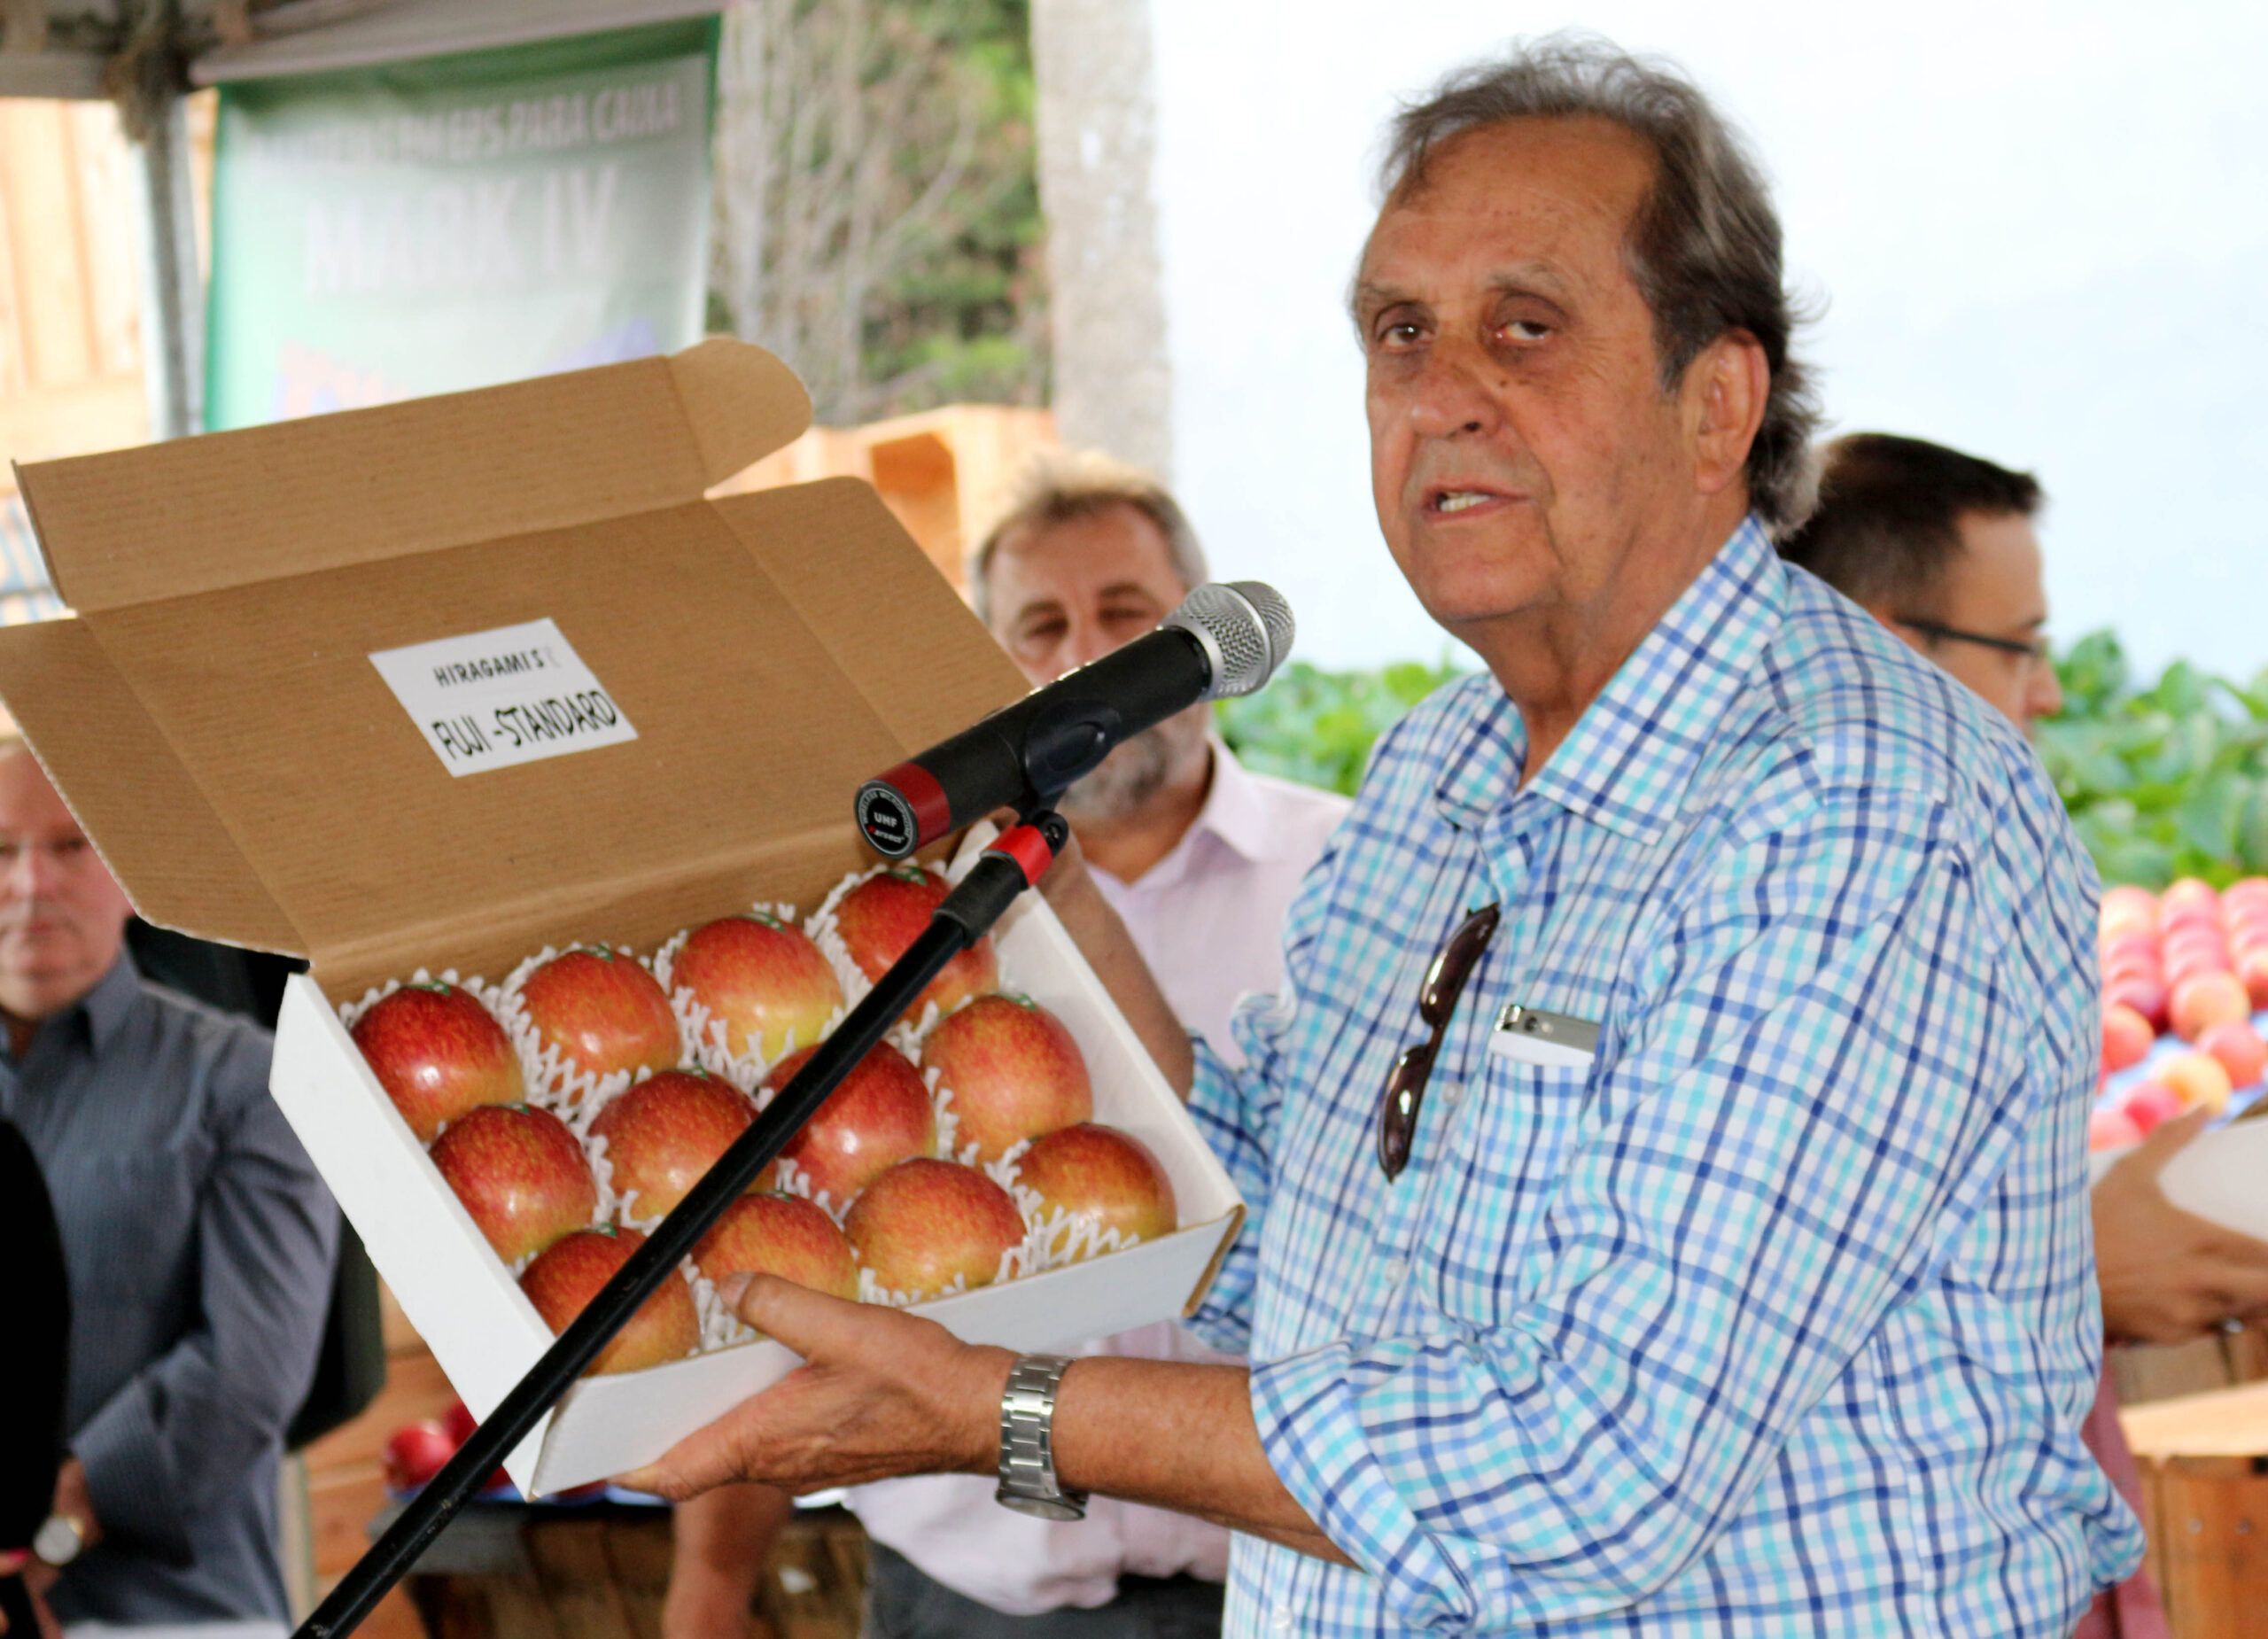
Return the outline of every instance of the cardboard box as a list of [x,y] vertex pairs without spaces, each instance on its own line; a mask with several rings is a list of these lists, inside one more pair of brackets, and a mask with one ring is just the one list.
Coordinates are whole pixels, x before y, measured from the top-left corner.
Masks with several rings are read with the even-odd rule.
[[[471,392],[23,468],[19,480],[57,586],[80,618],[0,631],[0,696],[143,915],[191,934],[310,959],[284,1000],[272,1089],[408,1315],[475,1415],[485,1415],[552,1340],[353,1049],[335,1007],[420,967],[497,979],[543,945],[602,939],[649,953],[676,930],[762,900],[790,900],[806,915],[846,873],[874,865],[850,818],[857,784],[1022,692],[1024,682],[864,483],[844,479],[707,501],[703,493],[803,431],[809,400],[785,367],[754,346],[713,340],[678,354]],[[923,1306],[963,1337],[1031,1350],[1177,1314],[1200,1291],[1242,1219],[1236,1192],[1045,905],[1028,896],[998,933],[1003,967],[1073,1028],[1094,1071],[1098,1115],[1149,1141],[1174,1178],[1184,1229],[1107,1259]],[[553,1492],[642,1464],[793,1364],[784,1348],[762,1343],[579,1385],[507,1464],[524,1491]]]

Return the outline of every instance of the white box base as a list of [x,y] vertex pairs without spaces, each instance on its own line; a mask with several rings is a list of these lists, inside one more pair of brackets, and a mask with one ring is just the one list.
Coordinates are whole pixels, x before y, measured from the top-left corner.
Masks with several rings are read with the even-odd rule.
[[[291,980],[278,1025],[272,1093],[408,1316],[476,1418],[485,1417],[554,1341],[551,1333],[446,1184],[361,1058],[331,1003],[310,977]],[[1235,1188],[1044,900],[1026,895],[995,930],[1003,967],[1024,991],[1064,1019],[1090,1061],[1097,1119],[1131,1132],[1151,1148],[1170,1176],[1184,1227],[1174,1234],[1076,1266],[923,1304],[915,1309],[967,1340],[1029,1351],[1061,1348],[1179,1315],[1193,1301],[1243,1220]],[[582,1379],[505,1462],[523,1493],[540,1496],[638,1468],[793,1369],[797,1356],[768,1340],[718,1350],[642,1371]]]

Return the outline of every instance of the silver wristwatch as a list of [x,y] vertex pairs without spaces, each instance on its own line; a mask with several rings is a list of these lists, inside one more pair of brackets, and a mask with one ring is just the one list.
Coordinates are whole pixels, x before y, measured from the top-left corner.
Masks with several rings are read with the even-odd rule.
[[68,1565],[79,1556],[85,1547],[85,1534],[77,1519],[70,1515],[58,1511],[49,1514],[33,1538],[31,1545],[34,1553],[49,1565],[58,1568]]
[[1084,1518],[1087,1494],[1063,1489],[1057,1480],[1052,1442],[1052,1425],[1058,1385],[1072,1360],[1063,1356],[1034,1355],[1020,1357],[1009,1374],[1001,1403],[999,1480],[995,1500],[1006,1508],[1043,1520],[1070,1521]]

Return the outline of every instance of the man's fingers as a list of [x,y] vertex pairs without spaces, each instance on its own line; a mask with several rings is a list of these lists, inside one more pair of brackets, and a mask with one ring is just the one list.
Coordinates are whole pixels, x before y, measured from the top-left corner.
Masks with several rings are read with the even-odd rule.
[[742,1478],[742,1441],[738,1425],[757,1402],[752,1399],[679,1441],[656,1462],[617,1479],[625,1488],[679,1501]]
[[2132,1162],[2155,1176],[2172,1157],[2199,1134],[2216,1114],[2209,1107],[2198,1106],[2161,1122],[2148,1134],[2132,1155]]
[[810,1361],[842,1351],[862,1325],[882,1324],[877,1317],[890,1316],[894,1311],[828,1296],[775,1276],[760,1275],[750,1278],[736,1297],[726,1299],[739,1319]]

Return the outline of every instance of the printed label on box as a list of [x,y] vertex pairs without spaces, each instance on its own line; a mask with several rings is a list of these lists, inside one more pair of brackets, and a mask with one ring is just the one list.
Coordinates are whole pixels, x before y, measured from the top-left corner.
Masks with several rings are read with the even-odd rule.
[[453,777],[479,773],[635,740],[636,729],[548,618],[533,622],[373,653],[369,658]]

